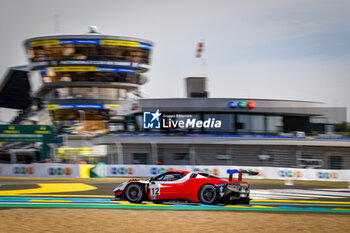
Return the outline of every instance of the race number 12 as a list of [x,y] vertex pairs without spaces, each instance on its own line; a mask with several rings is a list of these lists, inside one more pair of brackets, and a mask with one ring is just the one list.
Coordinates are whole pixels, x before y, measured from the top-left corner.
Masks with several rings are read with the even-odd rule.
[[160,194],[160,188],[158,187],[153,187],[155,188],[151,188],[151,196],[161,195]]

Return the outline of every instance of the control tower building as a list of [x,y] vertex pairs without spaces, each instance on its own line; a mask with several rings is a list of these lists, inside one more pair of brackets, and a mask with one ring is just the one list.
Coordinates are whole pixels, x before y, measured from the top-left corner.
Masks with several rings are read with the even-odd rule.
[[124,117],[133,112],[138,110],[138,102],[132,102],[140,96],[139,87],[147,81],[146,73],[149,68],[152,45],[150,41],[135,38],[103,35],[96,32],[95,27],[90,33],[79,35],[64,35],[39,37],[28,39],[24,42],[26,51],[30,62],[30,68],[31,79],[38,79],[40,83],[33,96],[45,103],[58,129],[71,129],[74,133],[91,132],[108,132],[108,122],[119,121],[125,122]]

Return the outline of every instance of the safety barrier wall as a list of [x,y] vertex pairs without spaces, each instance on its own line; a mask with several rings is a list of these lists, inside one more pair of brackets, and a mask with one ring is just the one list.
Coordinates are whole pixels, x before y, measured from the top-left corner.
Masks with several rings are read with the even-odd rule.
[[58,178],[75,178],[80,177],[80,165],[76,164],[61,164],[53,163],[51,164],[0,164],[0,176],[19,177],[37,177]]
[[[186,170],[203,172],[220,177],[228,177],[227,169],[241,169],[259,172],[259,174],[255,176],[251,176],[244,174],[244,178],[257,179],[279,179],[284,180],[288,179],[297,180],[308,180],[331,181],[346,181],[350,182],[350,170],[336,170],[314,169],[283,168],[273,167],[253,167],[213,166],[186,166],[176,165],[172,166],[168,165],[105,165],[107,177],[151,177],[172,170]],[[0,164],[0,176],[19,177],[31,177],[64,178],[90,177],[87,173],[92,167],[91,165],[65,164],[51,163],[49,164]]]
[[214,166],[183,166],[153,165],[107,165],[107,176],[112,177],[151,177],[165,172],[171,170],[186,170],[203,172],[220,177],[228,177],[227,169],[241,169],[255,171],[259,173],[257,176],[251,176],[244,174],[243,178],[258,179],[279,179],[284,180],[288,179],[297,180],[307,180],[330,181],[350,181],[350,170],[335,170],[313,169],[284,168],[272,167],[252,167]]

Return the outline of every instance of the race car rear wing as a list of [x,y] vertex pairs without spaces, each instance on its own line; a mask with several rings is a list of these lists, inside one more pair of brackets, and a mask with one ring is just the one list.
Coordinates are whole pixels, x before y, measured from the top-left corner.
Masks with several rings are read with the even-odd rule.
[[232,169],[227,169],[227,173],[229,174],[229,181],[232,181],[232,178],[233,174],[237,173],[239,174],[238,181],[242,181],[242,175],[243,173],[247,173],[249,175],[257,175],[260,173],[253,171],[242,170]]

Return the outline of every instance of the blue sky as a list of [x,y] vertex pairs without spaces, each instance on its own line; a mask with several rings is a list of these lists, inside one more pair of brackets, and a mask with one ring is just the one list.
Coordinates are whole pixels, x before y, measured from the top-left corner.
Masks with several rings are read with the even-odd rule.
[[139,0],[120,1],[64,0],[57,1],[45,0],[26,1],[12,0],[2,0],[0,10],[1,45],[0,64],[0,71],[3,75],[7,67],[26,63],[22,41],[30,37],[57,34],[54,24],[54,15],[59,14],[59,27],[58,34],[78,34],[86,32],[88,25],[97,25],[101,33],[105,34],[137,37],[153,41],[155,46],[152,56],[152,68],[148,75],[150,81],[141,88],[146,97],[184,97],[184,77],[202,76],[201,61],[195,57],[196,43],[202,39],[206,40],[204,55],[207,61],[206,73],[208,77],[210,97],[264,98],[321,101],[332,107],[350,107],[349,77],[350,71],[350,1],[332,0],[288,0],[284,1],[270,0],[263,1],[257,0],[238,1],[232,0],[180,0],[176,1],[156,0],[145,1]]

